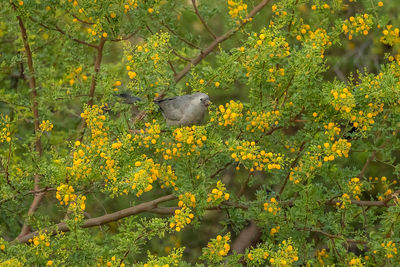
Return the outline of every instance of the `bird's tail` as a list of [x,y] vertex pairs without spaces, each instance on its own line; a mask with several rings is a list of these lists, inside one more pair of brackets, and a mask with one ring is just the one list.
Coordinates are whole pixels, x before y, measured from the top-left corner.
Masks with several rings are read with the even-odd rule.
[[124,103],[129,104],[134,104],[135,102],[142,101],[142,99],[136,96],[134,96],[129,92],[121,92],[123,93],[115,94],[114,95],[123,99],[124,99]]

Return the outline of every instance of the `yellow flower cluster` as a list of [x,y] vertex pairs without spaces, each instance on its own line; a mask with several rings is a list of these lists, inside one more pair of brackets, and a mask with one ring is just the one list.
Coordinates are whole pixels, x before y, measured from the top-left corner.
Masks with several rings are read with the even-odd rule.
[[173,187],[176,192],[178,189],[175,182],[177,179],[177,175],[176,177],[175,173],[170,165],[164,166],[164,165],[160,167],[162,176],[159,179],[160,184],[161,182],[161,186],[162,190],[164,187]]
[[149,148],[150,145],[155,145],[160,137],[161,128],[159,124],[155,122],[157,121],[153,119],[152,123],[146,122],[145,125],[146,129],[145,130],[141,129],[140,131],[141,135],[135,135],[132,140],[138,142],[138,145],[144,147]]
[[383,109],[384,103],[378,104],[374,103],[369,103],[368,106],[370,110],[369,111],[371,112],[365,112],[361,110],[357,113],[356,114],[351,116],[351,121],[353,122],[353,126],[360,129],[360,130],[364,131],[368,130],[371,125],[375,123],[374,119],[373,118],[383,111]]
[[[220,105],[217,110],[216,114],[218,117],[218,125],[221,126],[230,126],[234,125],[238,118],[244,117],[243,116],[242,112],[243,108],[243,104],[238,101],[236,102],[232,100],[230,102],[225,104],[225,107],[224,105]],[[211,121],[214,121],[214,118],[211,118]]]
[[[400,54],[398,54],[394,56],[389,56],[388,59],[391,63],[390,64],[390,69],[393,74],[398,78],[400,77]],[[398,104],[400,104],[400,98],[398,101]],[[396,83],[399,84],[400,84],[400,82]]]
[[10,126],[9,119],[8,115],[2,116],[4,115],[1,115],[0,126],[0,144],[6,141],[6,142],[10,142],[11,140]]
[[271,228],[270,233],[271,236],[273,236],[277,233],[279,232],[280,228],[279,224],[278,226]]
[[387,45],[393,46],[399,43],[400,43],[400,39],[399,32],[400,32],[399,28],[394,28],[394,30],[392,25],[387,25],[385,29],[382,32],[383,36],[380,38],[380,42]]
[[339,135],[341,131],[340,127],[338,127],[338,124],[331,122],[327,123],[329,124],[324,125],[324,128],[327,130],[323,133],[329,137],[332,142],[335,138],[334,137],[335,135]]
[[[272,36],[268,33],[266,29],[262,29],[259,35],[256,34],[258,33],[254,33],[255,41],[254,48],[259,48],[263,51],[270,53],[268,54],[270,58],[275,58],[273,57],[279,58],[288,57],[290,54],[290,48],[289,44],[284,37],[276,37]],[[284,76],[284,70],[282,71],[278,70],[278,73],[282,76]],[[256,55],[253,61],[257,59],[259,57]],[[270,69],[269,72],[271,72]]]
[[100,106],[94,105],[91,107],[87,107],[81,115],[81,116],[85,121],[91,131],[91,149],[100,149],[104,146],[108,144],[108,136],[107,131],[110,129],[107,127],[103,127],[106,117],[103,110],[105,106],[104,104]]
[[238,0],[234,1],[232,0],[228,0],[227,2],[228,4],[229,14],[233,19],[237,19],[236,22],[236,24],[240,24],[242,22],[246,22],[248,14],[248,12],[247,8],[248,8],[247,4],[243,3],[243,0]]
[[131,184],[131,189],[137,191],[136,195],[137,197],[141,196],[144,192],[147,192],[153,189],[152,183],[159,178],[161,174],[159,170],[161,165],[154,163],[153,159],[149,158],[142,161],[136,161],[134,164],[135,168],[135,172],[133,176],[133,180],[129,181],[129,183],[127,179],[126,183]]
[[[321,53],[320,57],[324,59],[324,56],[325,48],[329,47],[333,44],[330,40],[330,38],[325,29],[319,28],[318,28],[314,31],[309,30],[306,36],[303,36],[307,44],[308,43],[311,45],[313,49],[319,48]],[[301,32],[303,32],[303,29],[301,29]]]
[[87,196],[78,196],[78,197],[75,201],[71,202],[69,208],[74,211],[84,211],[86,208],[86,203],[85,205],[86,197]]
[[[372,103],[372,100],[363,110],[355,111],[356,104],[354,96],[351,91],[347,88],[336,90],[330,90],[333,97],[331,104],[334,106],[335,110],[340,111],[345,119],[350,119],[354,127],[362,131],[368,130],[371,125],[375,123],[373,118],[380,114],[383,110],[384,103]],[[374,83],[383,78],[381,73],[376,77],[376,81],[371,81],[373,85]],[[369,99],[369,93],[365,94],[365,99]],[[360,92],[364,89],[362,87],[358,88]]]
[[287,12],[283,10],[278,10],[278,6],[276,5],[272,5],[271,8],[272,11],[276,13],[274,14],[278,16],[280,15],[285,16],[287,15]]
[[[325,155],[322,159],[326,162],[329,161],[333,161],[335,158],[335,156],[343,157],[343,156],[347,158],[348,156],[349,151],[351,147],[351,143],[349,142],[345,139],[340,138],[339,140],[335,141],[332,145],[328,142],[324,143],[323,148],[324,146],[323,150]],[[322,149],[322,148],[323,147],[319,146],[318,147]]]
[[194,126],[189,126],[178,128],[176,128],[173,132],[174,141],[166,144],[164,148],[157,150],[157,152],[162,152],[164,160],[169,160],[174,158],[178,158],[184,156],[189,156],[194,153],[198,155],[200,154],[199,148],[202,148],[207,139],[207,133],[204,127],[200,126],[192,125]]
[[305,37],[307,36],[307,31],[310,31],[311,28],[310,25],[306,24],[302,24],[298,30],[299,31],[296,37],[296,39],[300,41],[301,40]]
[[269,256],[270,255],[266,249],[264,248],[253,248],[247,255],[247,259],[245,260],[252,262],[250,261],[254,261],[258,263],[265,261]]
[[60,202],[61,206],[62,205],[68,206],[68,210],[72,212],[75,216],[75,221],[80,220],[78,219],[83,219],[83,212],[86,208],[86,203],[85,205],[86,197],[84,196],[77,196],[74,192],[74,188],[71,186],[66,185],[68,184],[61,184],[61,185],[57,187],[56,197]]
[[[136,196],[139,197],[145,192],[150,192],[153,188],[153,183],[158,180],[161,185],[161,188],[168,187],[174,187],[174,190],[178,190],[175,182],[177,178],[171,166],[167,165],[162,165],[155,163],[153,159],[142,154],[143,160],[138,160],[127,166],[129,172],[125,178],[116,179],[113,175],[111,180],[110,177],[110,170],[104,172],[104,175],[109,175],[105,180],[107,182],[106,187],[113,194],[117,194],[122,195],[131,192],[135,192]],[[113,163],[113,160],[109,161]]]
[[127,0],[125,5],[124,6],[124,13],[126,13],[137,8],[138,6],[138,1],[136,0]]
[[171,218],[170,219],[170,225],[169,223],[170,228],[175,228],[175,231],[180,232],[186,225],[190,224],[193,218],[194,218],[194,214],[193,214],[191,209],[188,207],[184,205],[181,209],[175,210],[175,215]]
[[77,196],[78,195],[74,194],[74,188],[71,186],[66,185],[68,184],[61,184],[61,185],[57,187],[56,197],[60,202],[61,205],[63,205],[67,206],[70,202],[74,202],[76,200]]
[[38,233],[40,234],[28,240],[28,242],[32,244],[36,247],[38,246],[49,247],[50,245],[50,236],[46,234],[42,233]]
[[[294,247],[291,240],[283,240],[276,251],[268,248],[260,248],[252,249],[247,255],[247,260],[250,261],[262,262],[265,264],[262,266],[271,266],[288,267],[293,265],[293,263],[299,260],[298,255],[297,248]],[[264,261],[268,259],[268,263]]]
[[281,154],[275,154],[271,152],[267,152],[263,150],[260,150],[260,147],[255,145],[257,144],[253,141],[251,142],[249,141],[244,141],[239,145],[230,147],[229,150],[232,151],[231,157],[237,162],[243,165],[246,169],[250,169],[250,171],[259,170],[257,171],[266,170],[281,169],[281,165],[283,164],[283,158]]
[[66,80],[67,80],[70,86],[73,86],[78,79],[84,81],[88,80],[87,79],[87,76],[85,74],[81,74],[82,72],[82,66],[79,66],[73,70],[66,76]]
[[352,193],[353,197],[358,200],[360,199],[359,196],[360,194],[361,196],[363,184],[358,177],[354,177],[353,179],[352,177],[348,183],[348,191]]
[[[128,75],[131,80],[135,83],[139,82],[138,75],[137,71],[143,69],[145,63],[147,67],[149,61],[152,62],[155,69],[159,68],[160,62],[166,63],[168,57],[170,53],[169,44],[169,34],[164,32],[160,32],[153,35],[144,43],[135,46],[130,49],[125,49],[125,56],[127,60],[126,70],[128,71]],[[150,86],[152,87],[159,84],[159,79],[154,82],[152,80]],[[139,78],[145,78],[146,73],[145,73]],[[149,75],[153,75],[154,69],[152,73],[148,73]]]
[[114,255],[113,257],[112,255],[111,260],[106,262],[106,266],[120,266],[124,267],[126,265],[122,262],[121,264],[121,259],[117,259]]
[[227,255],[230,249],[230,233],[225,234],[224,236],[218,235],[215,239],[211,239],[208,243],[206,248],[203,248],[203,252],[202,257],[209,260],[214,263],[219,262],[223,260],[223,257]]
[[282,208],[278,207],[278,203],[276,199],[273,197],[272,197],[269,202],[265,202],[264,205],[264,210],[270,212],[268,213],[273,213],[271,214],[276,215],[281,209]]
[[182,261],[183,248],[174,248],[171,253],[170,248],[168,252],[168,256],[161,257],[157,256],[158,257],[151,256],[147,262],[147,263],[137,266],[150,267],[168,267],[173,266],[178,267],[176,266],[181,266],[180,264]]
[[211,192],[211,193],[208,194],[207,202],[211,202],[210,204],[214,206],[215,206],[221,203],[221,202],[225,200],[229,200],[230,195],[227,193],[225,193],[226,189],[224,184],[221,181],[217,181],[216,188],[213,188]]
[[395,254],[396,256],[398,251],[397,249],[396,244],[396,243],[392,241],[386,241],[388,242],[381,243],[382,248],[384,248],[385,252],[385,257],[389,259],[393,258]]
[[[290,54],[290,48],[289,44],[284,37],[276,37],[271,30],[264,29],[260,30],[260,34],[255,33],[249,37],[248,46],[249,51],[243,56],[242,65],[247,71],[246,76],[250,79],[264,79],[268,82],[273,83],[277,83],[277,86],[281,86],[280,80],[284,80],[285,73],[285,69],[279,66],[274,60],[285,60]],[[243,53],[246,49],[242,47],[238,50]]]
[[321,167],[322,165],[322,161],[321,163],[320,159],[323,153],[319,152],[312,154],[309,152],[307,152],[307,157],[309,157],[304,159],[306,160],[301,160],[296,167],[292,168],[291,167],[291,172],[289,174],[289,180],[297,184],[304,180],[309,178],[312,177],[312,173],[315,169]]
[[279,122],[280,113],[277,109],[276,111],[266,112],[257,112],[253,111],[253,112],[248,111],[247,113],[246,120],[248,123],[246,126],[246,131],[254,132],[257,130],[263,132],[270,129],[272,125],[277,125]]
[[331,102],[332,106],[338,111],[343,111],[347,113],[350,113],[352,109],[356,106],[355,101],[355,99],[351,91],[347,88],[343,88],[342,90],[331,90],[331,93],[334,99]]
[[45,121],[44,119],[41,124],[40,123],[39,127],[42,132],[46,131],[49,132],[53,129],[53,124],[48,120]]
[[[381,178],[377,177],[374,178],[374,179],[371,177],[369,177],[369,182],[370,180],[373,184],[372,185],[373,188],[378,187],[379,192],[381,189],[385,190],[384,194],[378,196],[378,200],[383,200],[383,196],[385,197],[387,197],[392,194],[393,194],[393,190],[390,187],[390,186],[398,184],[396,180],[389,182],[391,181],[388,181],[386,176],[382,176]],[[377,184],[378,184],[378,186],[374,185]]]
[[329,257],[329,255],[326,250],[327,249],[320,249],[322,250],[317,250],[316,253],[317,259],[319,263],[321,266],[325,266],[324,258],[325,259]]
[[194,195],[189,192],[187,192],[184,194],[179,195],[179,200],[178,205],[179,207],[183,207],[185,206],[195,208],[196,206],[196,200],[195,195]]
[[344,209],[350,205],[351,203],[350,196],[346,193],[344,193],[339,199],[339,200],[336,204],[336,206],[342,209]]
[[372,16],[371,16],[367,14],[359,14],[354,17],[352,15],[350,18],[345,20],[342,26],[342,29],[345,34],[348,34],[348,40],[352,40],[353,36],[361,35],[368,35],[369,31],[373,25],[373,21]]
[[354,258],[350,259],[349,264],[349,266],[356,267],[362,267],[365,265],[362,262],[361,258],[357,257],[358,258]]
[[75,145],[76,149],[73,153],[73,162],[71,167],[66,167],[67,170],[70,175],[75,179],[85,179],[86,177],[92,173],[92,168],[90,167],[90,163],[93,162],[93,158],[89,152],[91,151],[90,147],[83,144],[76,140]]
[[[313,5],[312,4],[311,9],[314,11],[318,9],[319,10],[328,9],[330,8],[329,4],[325,3],[324,4],[320,3],[317,3],[320,5],[316,6],[318,5]],[[350,1],[351,3],[351,0]]]

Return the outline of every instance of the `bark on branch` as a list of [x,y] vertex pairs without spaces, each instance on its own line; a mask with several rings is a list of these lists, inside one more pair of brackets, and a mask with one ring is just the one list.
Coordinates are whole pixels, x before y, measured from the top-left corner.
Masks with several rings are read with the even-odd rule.
[[[120,219],[138,214],[143,212],[147,212],[159,214],[173,214],[177,207],[158,207],[159,204],[165,202],[176,199],[176,196],[172,195],[167,195],[151,201],[139,204],[133,207],[127,208],[116,212],[93,218],[86,220],[81,226],[81,228],[87,228],[104,225],[111,222],[120,220]],[[51,235],[55,235],[59,232],[66,232],[70,231],[66,223],[62,222],[53,227],[50,228],[54,230],[47,229],[43,229],[42,232],[50,232]],[[40,233],[37,231],[17,238],[18,241],[22,243],[26,243],[32,238],[38,235]]]
[[[29,84],[29,87],[31,91],[32,110],[34,119],[35,146],[35,150],[39,155],[40,158],[42,154],[42,147],[40,133],[39,121],[38,100],[37,101],[38,96],[36,88],[36,84],[35,71],[33,61],[32,52],[29,44],[27,35],[26,28],[22,19],[19,15],[16,15],[19,24],[21,35],[23,41],[26,57],[27,55],[27,62],[29,74],[25,76]],[[44,193],[39,193],[34,195],[34,198],[28,210],[28,216],[31,216],[35,212],[39,205],[43,197]],[[39,184],[40,180],[39,174],[34,174],[34,190],[37,191],[41,189]],[[30,231],[28,223],[24,223],[20,232],[19,237],[25,235]],[[17,7],[11,2],[12,7],[16,12]]]

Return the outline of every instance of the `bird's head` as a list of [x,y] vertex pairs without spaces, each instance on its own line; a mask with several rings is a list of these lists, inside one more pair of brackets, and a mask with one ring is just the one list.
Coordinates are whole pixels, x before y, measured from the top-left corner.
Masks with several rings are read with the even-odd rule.
[[195,96],[195,100],[198,101],[200,101],[204,106],[208,107],[211,103],[209,96],[207,94],[198,92],[199,93],[192,94]]

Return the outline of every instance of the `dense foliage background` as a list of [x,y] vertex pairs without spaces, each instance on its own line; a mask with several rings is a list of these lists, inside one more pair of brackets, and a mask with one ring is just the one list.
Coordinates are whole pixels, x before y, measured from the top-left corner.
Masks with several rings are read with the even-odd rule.
[[[397,249],[400,238],[400,207],[398,202],[400,170],[400,67],[399,42],[400,8],[396,1],[357,0],[283,0],[279,1],[147,0],[4,0],[0,7],[0,266],[220,266],[301,266],[321,266],[335,264],[339,266],[397,266],[400,262]],[[185,127],[168,127],[153,100],[196,91],[206,92],[213,101],[205,124]],[[134,103],[120,96],[128,93],[140,97],[142,101]]]

